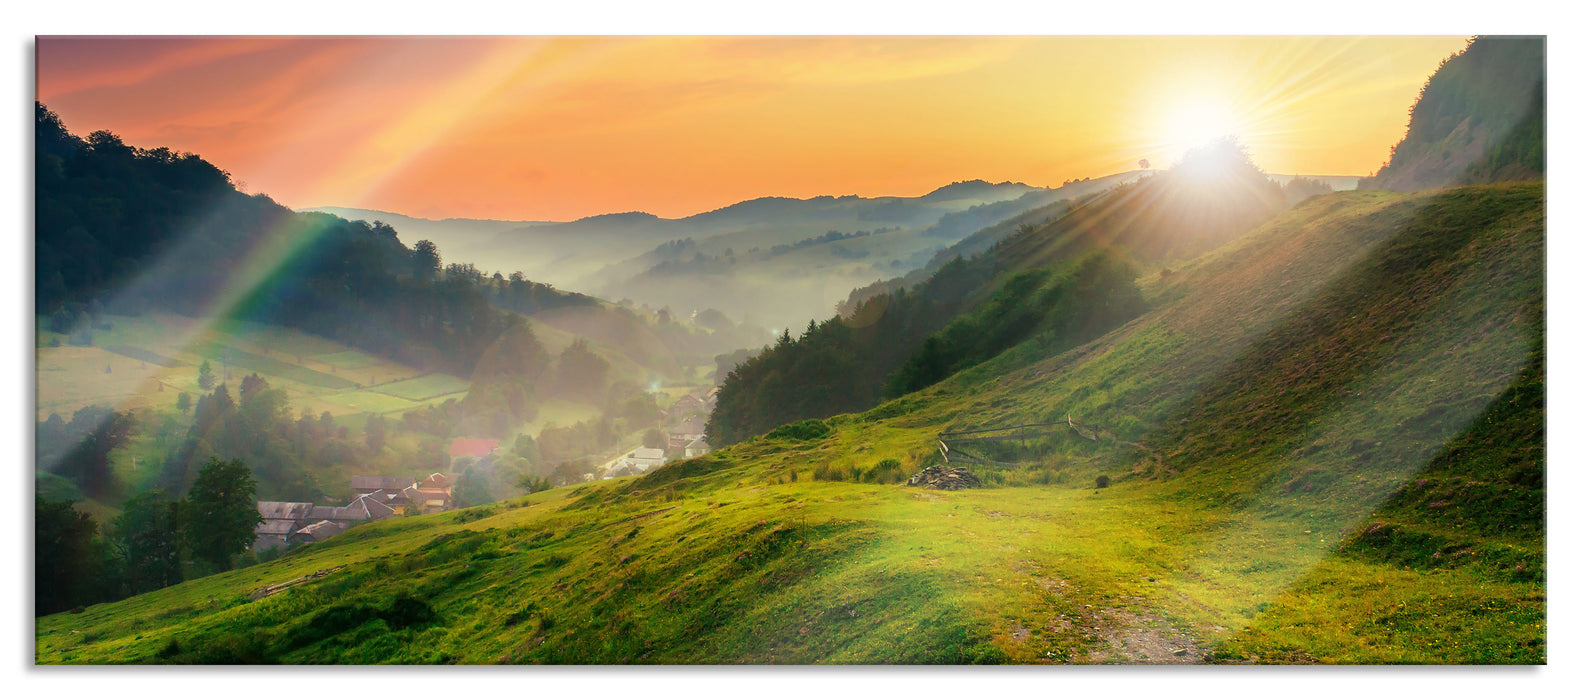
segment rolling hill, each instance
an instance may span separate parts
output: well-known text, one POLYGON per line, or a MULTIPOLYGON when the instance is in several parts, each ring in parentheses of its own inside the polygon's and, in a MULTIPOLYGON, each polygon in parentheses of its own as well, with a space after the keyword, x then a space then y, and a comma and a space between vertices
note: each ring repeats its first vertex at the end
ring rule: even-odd
POLYGON ((452 219, 436 221, 387 212, 336 207, 315 207, 303 211, 326 211, 354 220, 380 220, 397 226, 408 246, 423 238, 433 241, 455 261, 472 263, 507 272, 520 269, 529 277, 572 289, 601 293, 594 286, 576 284, 607 265, 664 242, 689 238, 701 241, 725 234, 734 234, 710 244, 711 253, 733 246, 741 250, 791 243, 833 228, 927 227, 944 215, 982 204, 1012 200, 1030 192, 1044 190, 1019 183, 971 181, 944 186, 919 197, 820 196, 807 199, 764 197, 677 219, 666 219, 642 212, 600 214, 569 222, 531 222, 452 219))

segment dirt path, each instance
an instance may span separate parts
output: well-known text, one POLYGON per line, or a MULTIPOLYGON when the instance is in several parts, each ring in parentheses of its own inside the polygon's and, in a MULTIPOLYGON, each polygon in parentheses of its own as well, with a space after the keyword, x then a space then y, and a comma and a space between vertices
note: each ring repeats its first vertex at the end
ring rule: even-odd
POLYGON ((1115 608, 1105 608, 1095 612, 1094 619, 1098 642, 1079 663, 1182 665, 1207 663, 1208 650, 1199 646, 1186 632, 1164 618, 1148 612, 1136 612, 1115 608))

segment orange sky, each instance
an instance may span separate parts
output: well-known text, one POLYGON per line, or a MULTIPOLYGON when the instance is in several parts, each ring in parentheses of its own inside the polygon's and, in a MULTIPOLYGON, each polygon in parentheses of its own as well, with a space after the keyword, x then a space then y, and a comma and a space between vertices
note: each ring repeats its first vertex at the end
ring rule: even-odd
POLYGON ((676 218, 760 196, 917 195, 953 181, 977 179, 1047 185, 1134 168, 1141 157, 1166 167, 1192 138, 1225 130, 1238 132, 1268 172, 1360 175, 1376 170, 1405 131, 1408 106, 1438 62, 1464 46, 1465 37, 1051 37, 193 38, 38 38, 37 95, 77 134, 108 128, 133 145, 196 152, 227 171, 250 192, 265 192, 288 207, 354 206, 421 216, 553 220, 632 210, 676 218))

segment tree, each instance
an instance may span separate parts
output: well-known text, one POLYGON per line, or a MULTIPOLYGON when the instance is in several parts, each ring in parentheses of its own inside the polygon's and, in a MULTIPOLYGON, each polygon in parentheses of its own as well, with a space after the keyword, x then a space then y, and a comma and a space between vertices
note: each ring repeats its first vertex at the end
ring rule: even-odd
POLYGON ((240 387, 240 394, 242 401, 245 401, 257 392, 268 388, 267 382, 259 375, 255 372, 244 378, 240 387))
POLYGON ((544 477, 538 477, 531 474, 523 474, 519 476, 517 484, 522 490, 528 494, 535 493, 553 488, 553 485, 549 479, 544 477))
POLYGON ((643 445, 647 448, 663 448, 667 446, 667 439, 664 433, 657 428, 650 428, 643 434, 643 445))
POLYGON ((132 595, 173 585, 182 581, 179 541, 178 504, 166 498, 164 490, 156 490, 140 494, 124 502, 122 514, 113 521, 115 540, 125 560, 127 569, 127 582, 132 595))
POLYGON ((541 460, 541 456, 539 448, 533 438, 527 433, 518 434, 511 452, 522 458, 535 468, 541 460))
POLYGON ((49 502, 35 495, 35 615, 45 615, 108 599, 119 578, 113 568, 113 555, 97 533, 97 527, 90 515, 75 510, 69 501, 49 502))
POLYGON ((609 363, 592 350, 586 338, 578 337, 560 354, 556 368, 557 389, 562 395, 575 397, 591 402, 603 394, 610 367, 609 363))
POLYGON ((486 474, 479 467, 467 467, 455 487, 455 495, 457 508, 464 508, 489 503, 496 500, 486 474))
POLYGON ((215 378, 210 362, 206 360, 199 366, 198 381, 199 387, 205 391, 212 389, 215 384, 215 378))
POLYGON ((192 404, 191 396, 187 392, 183 392, 178 395, 176 404, 177 408, 184 414, 188 413, 191 408, 192 404))
POLYGON ((255 537, 254 528, 263 521, 255 503, 256 481, 247 466, 240 460, 221 461, 212 456, 204 466, 180 507, 182 535, 194 558, 210 563, 218 571, 230 570, 232 557, 248 549, 255 537))
POLYGON ((420 240, 413 246, 412 257, 413 275, 420 280, 427 281, 432 280, 441 267, 441 258, 437 246, 429 240, 420 240))
POLYGON ((365 443, 372 452, 377 453, 383 449, 386 438, 386 427, 384 418, 378 414, 370 414, 365 425, 365 443))
POLYGON ((112 468, 109 457, 112 451, 122 446, 130 439, 135 427, 135 420, 130 412, 111 411, 98 425, 88 432, 67 452, 55 469, 57 473, 69 479, 91 497, 98 498, 114 495, 119 489, 120 483, 112 468))
POLYGON ((563 485, 568 485, 582 482, 584 474, 592 467, 587 459, 580 459, 561 462, 552 472, 551 477, 556 484, 563 485))

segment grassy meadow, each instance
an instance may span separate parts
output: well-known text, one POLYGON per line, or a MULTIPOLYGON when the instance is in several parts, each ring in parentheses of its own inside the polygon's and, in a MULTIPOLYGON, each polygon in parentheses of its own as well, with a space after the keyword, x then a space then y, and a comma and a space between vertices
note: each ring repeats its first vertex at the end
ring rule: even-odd
POLYGON ((326 411, 337 417, 373 412, 395 413, 465 395, 466 379, 417 369, 314 336, 279 327, 235 321, 204 324, 190 318, 166 314, 151 314, 143 316, 105 316, 109 329, 94 329, 91 347, 72 346, 40 322, 35 351, 37 375, 37 416, 40 421, 57 412, 67 419, 77 408, 97 404, 128 408, 174 409, 180 393, 188 393, 194 401, 203 390, 198 385, 199 366, 208 360, 217 381, 234 385, 255 371, 276 388, 285 390, 294 408, 317 415, 326 411))

